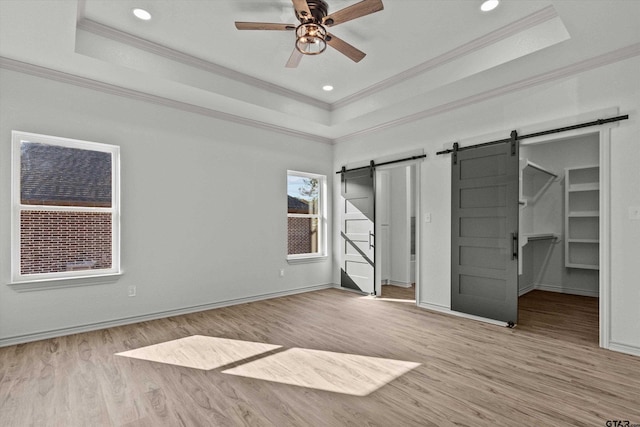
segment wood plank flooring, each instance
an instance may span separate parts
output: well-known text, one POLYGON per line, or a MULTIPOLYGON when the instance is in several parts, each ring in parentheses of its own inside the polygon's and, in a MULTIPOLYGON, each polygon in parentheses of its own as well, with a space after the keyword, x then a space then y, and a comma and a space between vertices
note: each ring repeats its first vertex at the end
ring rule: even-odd
POLYGON ((519 298, 519 312, 518 327, 537 333, 580 344, 593 345, 597 346, 599 342, 599 298, 533 290, 519 298))
MULTIPOLYGON (((601 349, 589 339, 572 339, 571 325, 588 321, 554 320, 546 317, 546 294, 539 295, 536 301, 522 301, 521 322, 514 330, 422 310, 409 303, 381 300, 333 289, 319 291, 9 347, 0 348, 0 425, 5 426, 327 426, 604 426, 607 420, 629 420, 631 424, 640 422, 640 358, 601 349), (260 355, 220 368, 205 370, 114 355, 118 353, 196 335, 256 342, 280 346, 277 350, 306 349, 405 361, 420 364, 365 397, 263 380, 224 372, 262 359, 260 355)), ((570 302, 559 302, 565 311, 579 318, 591 312, 582 308, 570 309, 570 302)))
POLYGON ((392 285, 383 285, 381 288, 381 297, 384 298, 397 299, 415 301, 415 283, 410 287, 404 287, 392 285))

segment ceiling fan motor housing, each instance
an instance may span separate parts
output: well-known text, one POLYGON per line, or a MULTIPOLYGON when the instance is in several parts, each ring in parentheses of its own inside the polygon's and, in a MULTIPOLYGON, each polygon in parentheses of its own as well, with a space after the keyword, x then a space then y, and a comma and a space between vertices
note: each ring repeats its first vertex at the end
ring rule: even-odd
POLYGON ((328 4, 323 0, 307 0, 307 4, 311 13, 312 17, 299 17, 301 23, 305 23, 312 22, 318 24, 322 24, 323 19, 327 16, 328 12, 328 4))

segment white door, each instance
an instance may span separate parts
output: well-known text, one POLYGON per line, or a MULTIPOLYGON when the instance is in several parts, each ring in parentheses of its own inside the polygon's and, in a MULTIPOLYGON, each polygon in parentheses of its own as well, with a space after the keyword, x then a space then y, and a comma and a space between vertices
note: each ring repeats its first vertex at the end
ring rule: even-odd
POLYGON ((342 174, 341 193, 341 287, 352 289, 365 293, 375 295, 375 196, 373 170, 367 168, 354 171, 347 171, 342 174))

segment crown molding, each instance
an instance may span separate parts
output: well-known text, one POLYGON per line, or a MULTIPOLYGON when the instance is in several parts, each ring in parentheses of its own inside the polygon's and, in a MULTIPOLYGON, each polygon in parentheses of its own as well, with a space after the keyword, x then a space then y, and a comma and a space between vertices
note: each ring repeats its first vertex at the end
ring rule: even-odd
POLYGON ((246 84, 296 101, 328 111, 332 109, 331 104, 319 100, 283 87, 248 75, 240 72, 168 47, 97 22, 87 18, 81 17, 76 24, 77 28, 133 47, 201 70, 246 84))
POLYGON ((80 87, 91 89, 105 93, 151 103, 234 123, 249 126, 290 136, 328 144, 333 142, 330 138, 291 129, 247 118, 192 104, 142 92, 116 85, 36 65, 0 56, 0 68, 6 69, 80 87))
POLYGON ((524 79, 457 100, 446 103, 365 129, 332 139, 334 144, 338 143, 416 121, 485 101, 497 97, 568 77, 597 68, 631 58, 640 55, 640 42, 600 55, 524 79))
POLYGON ((412 78, 491 45, 511 37, 519 33, 558 17, 556 10, 553 6, 548 6, 540 10, 493 31, 420 64, 379 82, 353 94, 339 100, 330 105, 333 110, 339 109, 412 78))
POLYGON ((640 42, 582 61, 476 94, 440 105, 409 115, 332 139, 271 124, 159 96, 146 93, 99 81, 0 56, 0 68, 6 69, 95 90, 132 99, 144 101, 210 117, 309 140, 329 144, 335 144, 413 122, 511 93, 551 82, 640 55, 640 42))

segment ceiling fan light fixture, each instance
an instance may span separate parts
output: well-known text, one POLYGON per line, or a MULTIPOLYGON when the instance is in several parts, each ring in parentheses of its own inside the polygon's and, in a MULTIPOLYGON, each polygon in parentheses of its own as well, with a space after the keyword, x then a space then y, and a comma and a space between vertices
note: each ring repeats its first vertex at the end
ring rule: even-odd
POLYGON ((327 33, 325 28, 321 25, 309 22, 311 23, 303 23, 296 28, 296 49, 301 53, 307 55, 316 55, 322 53, 326 48, 326 41, 327 33))
POLYGON ((484 12, 486 12, 494 10, 499 4, 499 0, 485 0, 481 5, 480 9, 484 12))

